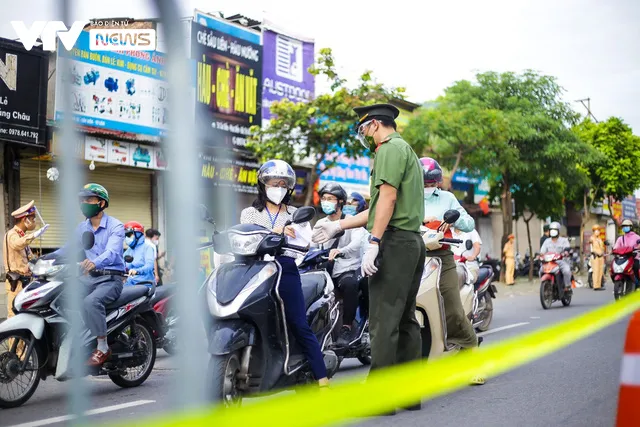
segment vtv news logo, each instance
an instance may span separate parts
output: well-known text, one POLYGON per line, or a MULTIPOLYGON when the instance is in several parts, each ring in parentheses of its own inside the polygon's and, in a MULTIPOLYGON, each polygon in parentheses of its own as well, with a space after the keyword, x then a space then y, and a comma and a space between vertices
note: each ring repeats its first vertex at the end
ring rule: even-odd
MULTIPOLYGON (((10 21, 25 49, 29 52, 36 43, 37 39, 41 38, 44 51, 55 51, 56 45, 56 35, 68 52, 73 49, 85 26, 96 23, 88 21, 75 21, 69 30, 62 21, 35 21, 28 29, 23 21, 10 21)), ((154 51, 156 47, 156 33, 154 29, 126 29, 116 28, 112 29, 101 28, 89 30, 89 49, 93 51, 154 51)))

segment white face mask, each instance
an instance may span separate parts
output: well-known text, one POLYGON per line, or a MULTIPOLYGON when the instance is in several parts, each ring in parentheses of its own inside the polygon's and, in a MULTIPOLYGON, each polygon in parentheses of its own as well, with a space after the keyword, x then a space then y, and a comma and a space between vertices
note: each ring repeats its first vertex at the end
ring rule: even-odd
POLYGON ((286 188, 276 187, 268 187, 266 190, 266 195, 269 200, 270 201, 276 205, 280 205, 282 201, 285 197, 288 191, 286 188))
POLYGON ((435 193, 436 187, 426 187, 428 188, 424 188, 424 195, 426 196, 430 196, 435 193))
POLYGON ((559 235, 559 231, 554 229, 551 229, 550 232, 550 236, 553 237, 557 237, 559 235))
POLYGON ((159 244, 159 240, 153 240, 151 241, 153 245, 158 246, 159 244))

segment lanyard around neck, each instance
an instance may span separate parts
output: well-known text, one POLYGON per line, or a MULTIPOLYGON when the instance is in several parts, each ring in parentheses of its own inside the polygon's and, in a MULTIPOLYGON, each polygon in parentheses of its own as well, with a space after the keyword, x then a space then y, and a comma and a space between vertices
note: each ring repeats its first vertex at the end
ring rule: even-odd
POLYGON ((276 216, 272 216, 268 208, 266 206, 265 209, 267 212, 269 219, 271 223, 271 229, 273 230, 275 227, 276 222, 278 218, 280 212, 280 208, 279 206, 278 212, 274 215, 276 216))

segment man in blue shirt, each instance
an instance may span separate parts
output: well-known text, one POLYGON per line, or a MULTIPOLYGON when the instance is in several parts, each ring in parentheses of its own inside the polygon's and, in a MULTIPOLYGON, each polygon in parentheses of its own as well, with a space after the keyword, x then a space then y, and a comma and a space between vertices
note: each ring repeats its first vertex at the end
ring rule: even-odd
MULTIPOLYGON (((100 366, 111 356, 111 351, 108 346, 106 337, 107 333, 106 312, 105 306, 117 300, 122 291, 125 268, 123 253, 123 246, 125 237, 123 224, 118 220, 107 215, 104 211, 109 205, 109 196, 107 190, 99 184, 90 183, 85 186, 79 194, 81 212, 88 219, 79 224, 76 230, 76 237, 79 242, 86 231, 94 234, 95 240, 93 247, 84 251, 85 258, 80 265, 84 274, 80 279, 85 288, 85 296, 83 304, 84 323, 97 338, 97 346, 87 362, 87 366, 100 366), (96 270, 101 270, 98 275, 96 270)), ((67 255, 68 245, 48 256, 53 258, 67 255)))
POLYGON ((129 276, 124 285, 134 285, 139 284, 151 287, 155 282, 155 269, 156 247, 145 239, 144 228, 141 224, 135 221, 130 221, 124 225, 125 235, 125 243, 128 247, 124 254, 125 261, 128 255, 134 258, 132 262, 126 262, 126 266, 129 271, 129 276))

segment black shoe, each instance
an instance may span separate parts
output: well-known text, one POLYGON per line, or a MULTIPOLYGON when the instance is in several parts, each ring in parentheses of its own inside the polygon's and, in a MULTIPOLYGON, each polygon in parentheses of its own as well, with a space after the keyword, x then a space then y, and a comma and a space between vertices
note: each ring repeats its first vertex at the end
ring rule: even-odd
POLYGON ((422 408, 421 402, 416 404, 408 406, 401 408, 407 411, 420 411, 422 408))
POLYGON ((343 326, 341 329, 339 336, 336 342, 336 345, 342 347, 348 346, 350 344, 351 340, 352 333, 351 329, 347 326, 343 326))

